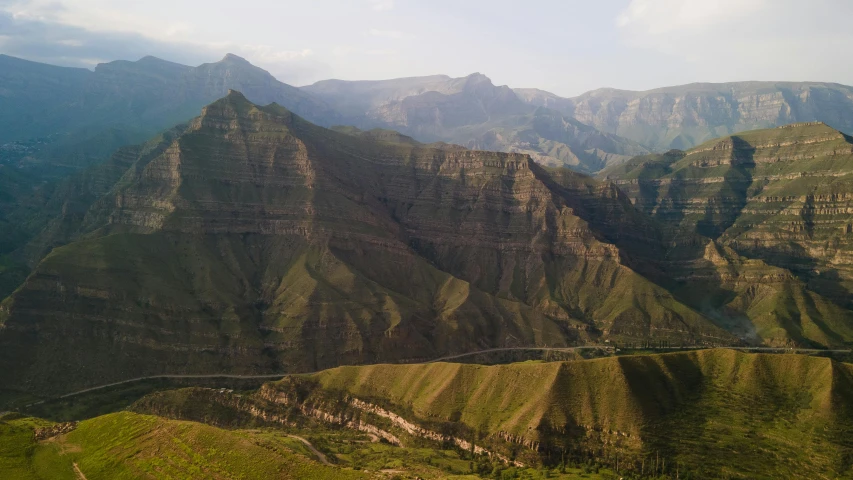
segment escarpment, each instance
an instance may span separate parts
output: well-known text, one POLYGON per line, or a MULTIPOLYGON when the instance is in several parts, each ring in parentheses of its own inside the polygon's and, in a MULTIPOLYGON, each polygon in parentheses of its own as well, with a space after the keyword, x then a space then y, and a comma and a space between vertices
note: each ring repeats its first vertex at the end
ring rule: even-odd
POLYGON ((661 156, 636 159, 624 168, 618 168, 604 174, 630 196, 637 207, 672 227, 674 237, 694 231, 713 238, 741 254, 790 271, 810 288, 845 309, 850 308, 853 268, 851 253, 853 206, 850 200, 853 189, 853 141, 847 136, 818 121, 749 132, 709 142, 686 152, 670 152, 661 156))

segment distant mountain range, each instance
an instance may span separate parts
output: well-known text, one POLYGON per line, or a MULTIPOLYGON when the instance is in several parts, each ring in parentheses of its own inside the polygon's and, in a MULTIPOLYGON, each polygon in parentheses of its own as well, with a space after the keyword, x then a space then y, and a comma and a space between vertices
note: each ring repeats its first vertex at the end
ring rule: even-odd
POLYGON ((723 84, 695 84, 638 92, 609 89, 596 90, 571 99, 534 89, 515 89, 495 85, 479 72, 459 79, 441 75, 374 81, 327 80, 299 88, 279 82, 267 72, 230 53, 219 62, 190 67, 147 56, 137 62, 117 61, 98 65, 93 71, 52 66, 0 55, 0 145, 11 149, 0 149, 0 163, 14 162, 42 168, 40 175, 61 175, 79 167, 101 162, 119 146, 142 141, 167 128, 188 120, 202 107, 234 89, 243 92, 251 101, 263 104, 275 102, 321 126, 350 125, 363 129, 394 129, 423 142, 442 141, 476 149, 525 153, 547 166, 565 166, 591 174, 649 152, 689 148, 709 139, 742 131, 797 122, 822 121, 841 131, 853 131, 853 88, 837 84, 806 82, 742 82, 723 84), (20 148, 36 140, 39 146, 23 155, 20 148))
POLYGON ((225 95, 230 88, 239 89, 259 103, 278 103, 316 122, 328 125, 340 122, 337 114, 322 102, 296 88, 277 81, 271 74, 230 53, 219 62, 191 67, 147 56, 135 62, 117 61, 99 65, 93 70, 52 66, 0 55, 0 145, 14 145, 42 138, 41 146, 21 156, 17 151, 0 152, 0 163, 13 163, 32 168, 44 167, 44 174, 54 176, 103 161, 120 146, 141 142, 161 131, 190 119, 205 105, 225 95))
POLYGON ((436 76, 380 81, 361 81, 351 82, 335 80, 322 81, 301 89, 318 97, 341 113, 345 123, 364 128, 385 128, 397 130, 423 141, 444 141, 480 150, 503 151, 530 154, 537 162, 552 166, 568 166, 582 172, 596 172, 607 166, 620 163, 635 155, 649 153, 646 148, 635 142, 597 130, 555 110, 535 106, 525 102, 508 86, 496 86, 484 75, 477 73, 463 78, 436 76))
POLYGON ((573 98, 562 98, 548 92, 534 89, 515 89, 520 98, 533 105, 551 108, 607 133, 616 134, 635 141, 654 151, 662 152, 673 148, 687 149, 714 138, 743 131, 773 127, 792 123, 820 121, 844 132, 853 132, 853 87, 832 83, 808 82, 734 82, 730 83, 701 83, 662 88, 641 92, 610 89, 595 90, 573 98))

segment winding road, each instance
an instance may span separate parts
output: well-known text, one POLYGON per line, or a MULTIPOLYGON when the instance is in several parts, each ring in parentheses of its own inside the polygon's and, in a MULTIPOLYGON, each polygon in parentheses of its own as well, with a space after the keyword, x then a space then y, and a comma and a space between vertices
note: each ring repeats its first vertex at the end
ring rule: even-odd
MULTIPOLYGON (((312 372, 292 372, 271 374, 253 375, 218 374, 200 374, 196 375, 168 374, 139 377, 92 387, 62 395, 51 400, 63 399, 80 395, 86 393, 135 382, 160 379, 214 379, 218 378, 229 379, 279 379, 289 375, 311 375, 319 371, 312 372)), ((614 345, 590 345, 586 346, 566 347, 508 347, 488 349, 446 356, 419 363, 428 364, 488 353, 512 351, 524 351, 565 352, 600 349, 613 350, 614 345)), ((673 350, 677 351, 719 348, 742 351, 794 353, 853 353, 853 350, 834 349, 836 350, 790 348, 772 347, 664 347, 656 348, 652 350, 673 350)), ((43 400, 23 406, 26 408, 42 404, 47 400, 43 400)))
POLYGON ((319 461, 325 465, 332 465, 324 454, 318 450, 306 439, 302 437, 295 435, 291 434, 287 434, 288 437, 295 439, 303 443, 319 460, 319 461))

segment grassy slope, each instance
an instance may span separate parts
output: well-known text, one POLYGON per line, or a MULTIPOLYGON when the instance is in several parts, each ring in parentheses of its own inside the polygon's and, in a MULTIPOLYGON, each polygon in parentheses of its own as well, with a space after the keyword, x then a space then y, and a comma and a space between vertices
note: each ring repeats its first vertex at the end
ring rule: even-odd
POLYGON ((5 478, 28 479, 75 479, 72 463, 76 464, 88 479, 190 478, 275 478, 288 479, 317 478, 341 479, 366 477, 361 473, 322 465, 292 453, 288 447, 270 436, 256 436, 248 432, 228 431, 197 423, 167 420, 156 417, 129 413, 116 413, 81 422, 76 430, 47 442, 34 443, 27 419, 0 423, 2 431, 0 446, 0 472, 5 478))
POLYGON ((357 396, 389 402, 425 421, 449 421, 455 417, 472 428, 495 435, 503 431, 552 448, 584 444, 591 448, 616 448, 637 461, 656 453, 711 475, 730 473, 756 478, 776 478, 796 472, 809 476, 849 473, 853 444, 848 437, 853 430, 853 415, 849 406, 853 397, 853 367, 826 359, 792 355, 753 355, 721 350, 685 353, 602 359, 576 362, 498 366, 439 364, 400 366, 340 367, 315 376, 326 389, 345 390, 357 396))

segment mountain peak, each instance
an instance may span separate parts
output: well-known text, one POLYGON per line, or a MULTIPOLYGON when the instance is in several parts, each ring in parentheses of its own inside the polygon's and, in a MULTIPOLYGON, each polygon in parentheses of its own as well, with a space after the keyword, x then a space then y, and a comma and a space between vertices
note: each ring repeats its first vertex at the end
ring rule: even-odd
POLYGON ((466 80, 473 83, 479 83, 486 82, 491 83, 491 79, 485 75, 479 72, 475 72, 467 76, 466 80))
POLYGON ((240 91, 233 89, 229 88, 225 98, 231 100, 237 100, 244 101, 248 102, 247 98, 240 91))
POLYGON ((151 55, 146 55, 138 60, 137 63, 173 63, 151 55))
POLYGON ((237 55, 231 53, 227 53, 219 63, 238 63, 251 64, 246 59, 237 55))

